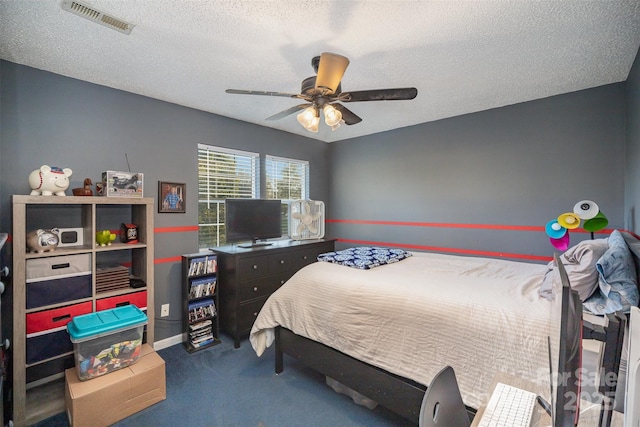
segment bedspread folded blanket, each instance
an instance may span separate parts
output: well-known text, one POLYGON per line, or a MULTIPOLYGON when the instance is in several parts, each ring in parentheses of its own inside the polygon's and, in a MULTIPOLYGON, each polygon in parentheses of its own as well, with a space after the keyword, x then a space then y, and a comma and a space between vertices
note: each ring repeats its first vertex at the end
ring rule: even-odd
POLYGON ((253 325, 249 340, 259 357, 274 340, 274 328, 281 325, 297 334, 322 343, 370 364, 426 385, 444 365, 451 365, 455 370, 465 404, 478 408, 486 396, 495 374, 499 371, 535 382, 542 396, 549 397, 548 377, 549 373, 547 336, 558 334, 553 325, 552 310, 559 309, 559 298, 549 301, 540 297, 538 292, 546 269, 545 265, 491 259, 413 252, 410 258, 370 270, 361 270, 324 262, 317 262, 302 269, 268 299, 253 325))

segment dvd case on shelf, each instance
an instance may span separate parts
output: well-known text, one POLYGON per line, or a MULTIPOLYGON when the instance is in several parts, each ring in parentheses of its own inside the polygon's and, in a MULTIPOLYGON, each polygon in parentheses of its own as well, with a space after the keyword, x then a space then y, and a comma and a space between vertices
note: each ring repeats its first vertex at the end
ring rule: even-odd
POLYGON ((211 274, 217 272, 217 261, 216 256, 212 255, 207 256, 192 258, 190 261, 188 275, 189 277, 207 274, 211 274))
POLYGON ((218 297, 217 282, 217 256, 203 253, 182 255, 183 289, 184 302, 183 307, 184 316, 183 325, 183 331, 186 336, 184 344, 189 353, 219 343, 219 328, 217 312, 218 297))

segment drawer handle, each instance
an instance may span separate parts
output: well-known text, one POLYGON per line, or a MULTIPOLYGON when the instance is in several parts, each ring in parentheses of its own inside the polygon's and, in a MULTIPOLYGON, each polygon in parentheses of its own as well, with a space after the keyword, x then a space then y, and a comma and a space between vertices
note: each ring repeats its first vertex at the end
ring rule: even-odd
POLYGON ((280 264, 285 264, 285 260, 280 260, 280 264))
POLYGON ((281 285, 285 283, 285 280, 282 280, 280 281, 281 285))
POLYGON ((128 301, 123 301, 125 302, 116 303, 115 306, 118 307, 129 305, 130 305, 130 302, 128 301))
POLYGON ((258 313, 259 312, 254 312, 253 315, 255 317, 257 317, 258 313))
POLYGON ((254 287, 253 290, 255 292, 259 291, 258 290, 258 287, 254 287))
POLYGON ((68 268, 70 267, 70 263, 65 263, 61 264, 55 264, 50 267, 55 270, 56 269, 68 268))
POLYGON ((253 265, 253 269, 255 270, 259 268, 258 267, 257 265, 253 265))
POLYGON ((308 258, 308 256, 304 255, 303 258, 305 260, 309 259, 308 258))
POLYGON ((52 318, 52 322, 59 322, 70 318, 71 316, 70 314, 67 314, 63 315, 52 318))

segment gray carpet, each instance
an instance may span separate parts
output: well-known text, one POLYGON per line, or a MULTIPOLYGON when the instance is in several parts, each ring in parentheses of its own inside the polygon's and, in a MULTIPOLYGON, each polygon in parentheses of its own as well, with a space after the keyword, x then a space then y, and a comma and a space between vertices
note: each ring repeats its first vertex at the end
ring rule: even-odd
MULTIPOLYGON (((258 426, 262 427, 311 426, 317 427, 332 426, 404 426, 412 423, 378 406, 374 411, 356 404, 348 397, 334 392, 325 382, 325 378, 285 355, 285 370, 281 375, 275 375, 273 346, 258 359, 247 340, 243 340, 240 349, 234 349, 232 339, 222 335, 222 344, 191 354, 187 353, 181 344, 157 351, 166 363, 167 399, 117 423, 117 427, 164 426, 258 426)), ((39 427, 69 427, 65 414, 59 414, 35 425, 39 427)))

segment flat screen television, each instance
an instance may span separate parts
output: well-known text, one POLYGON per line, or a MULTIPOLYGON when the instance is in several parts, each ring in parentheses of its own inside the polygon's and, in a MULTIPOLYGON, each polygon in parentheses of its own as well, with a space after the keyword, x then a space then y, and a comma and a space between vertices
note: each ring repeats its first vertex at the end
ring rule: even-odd
POLYGON ((281 201, 270 199, 225 199, 225 217, 226 239, 227 243, 250 242, 239 246, 246 247, 263 246, 271 243, 266 242, 258 242, 268 239, 282 237, 282 224, 281 201))

